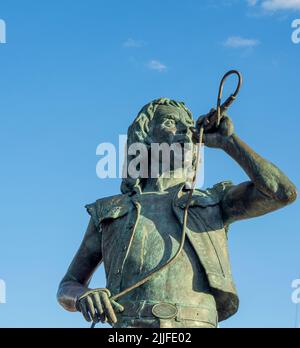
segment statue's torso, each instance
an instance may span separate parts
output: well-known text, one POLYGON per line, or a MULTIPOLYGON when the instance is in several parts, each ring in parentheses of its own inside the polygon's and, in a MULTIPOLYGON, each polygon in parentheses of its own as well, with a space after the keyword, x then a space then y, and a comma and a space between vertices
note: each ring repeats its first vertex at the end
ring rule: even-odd
MULTIPOLYGON (((106 197, 86 206, 87 210, 91 217, 100 236, 99 250, 103 258, 106 278, 106 286, 114 297, 119 295, 124 289, 135 284, 155 268, 159 268, 173 256, 178 248, 182 230, 184 210, 187 200, 188 194, 180 185, 171 189, 167 195, 155 194, 140 194, 138 188, 127 194, 106 197)), ((191 307, 207 307, 217 309, 219 321, 224 320, 236 312, 238 305, 238 299, 231 273, 227 244, 227 234, 223 221, 219 203, 227 189, 232 186, 232 182, 222 182, 207 190, 195 190, 190 205, 187 224, 185 248, 176 262, 139 288, 119 297, 118 302, 139 302, 143 301, 162 302, 171 302, 191 307)))
MULTIPOLYGON (((123 268, 121 286, 122 290, 142 279, 153 270, 159 268, 174 256, 179 247, 182 230, 180 225, 174 216, 172 209, 172 203, 173 193, 146 193, 138 195, 137 200, 141 207, 141 211, 134 234, 130 250, 123 268)), ((215 300, 211 293, 204 270, 197 257, 193 248, 187 239, 184 248, 174 263, 154 276, 154 277, 143 285, 124 296, 122 300, 137 301, 163 302, 180 303, 186 305, 196 306, 203 305, 210 308, 215 308, 215 300)))

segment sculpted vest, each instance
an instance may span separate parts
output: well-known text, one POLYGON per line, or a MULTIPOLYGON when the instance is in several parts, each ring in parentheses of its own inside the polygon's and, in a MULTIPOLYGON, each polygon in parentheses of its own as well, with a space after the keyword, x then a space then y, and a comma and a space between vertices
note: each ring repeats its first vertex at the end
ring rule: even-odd
MULTIPOLYGON (((227 229, 224 225, 219 204, 227 190, 232 184, 228 181, 222 182, 207 190, 195 190, 192 199, 189 210, 187 228, 187 237, 194 249, 206 273, 209 284, 216 301, 219 321, 227 319, 237 311, 239 301, 232 277, 227 245, 227 229)), ((107 281, 107 287, 113 295, 121 291, 120 287, 122 271, 128 254, 134 233, 134 229, 140 212, 135 199, 135 192, 128 194, 123 194, 104 198, 86 206, 89 213, 102 236, 102 252, 107 281)), ((188 193, 180 186, 173 198, 172 206, 175 218, 182 225, 184 208, 186 204, 188 193)))

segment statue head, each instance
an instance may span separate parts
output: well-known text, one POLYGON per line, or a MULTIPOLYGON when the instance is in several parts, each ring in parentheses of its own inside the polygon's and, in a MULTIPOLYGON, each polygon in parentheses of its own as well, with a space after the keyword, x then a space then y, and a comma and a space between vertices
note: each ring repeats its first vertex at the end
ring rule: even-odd
MULTIPOLYGON (((127 138, 127 150, 132 144, 139 143, 144 144, 149 150, 152 143, 164 143, 171 145, 174 143, 185 144, 189 143, 192 144, 192 134, 191 127, 194 127, 194 122, 192 114, 183 102, 179 102, 165 98, 161 98, 153 101, 144 106, 128 129, 127 138)), ((148 180, 141 178, 131 178, 128 173, 128 164, 133 157, 128 154, 125 169, 127 176, 122 179, 121 189, 122 193, 131 192, 134 186, 143 186, 143 181, 148 180)), ((193 153, 193 167, 196 156, 193 153)))

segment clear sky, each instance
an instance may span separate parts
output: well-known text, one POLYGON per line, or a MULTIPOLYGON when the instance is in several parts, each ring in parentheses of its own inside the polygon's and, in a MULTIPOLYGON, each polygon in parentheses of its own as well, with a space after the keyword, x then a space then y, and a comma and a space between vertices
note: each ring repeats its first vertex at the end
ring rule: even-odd
MULTIPOLYGON (((83 206, 101 197, 119 193, 120 179, 100 180, 96 175, 96 146, 102 142, 118 142, 118 134, 125 134, 130 123, 144 104, 155 98, 164 96, 185 101, 196 117, 214 107, 220 77, 230 68, 242 71, 245 82, 238 99, 230 110, 237 134, 263 156, 278 165, 297 186, 300 180, 299 147, 300 46, 291 42, 292 20, 300 17, 299 1, 277 1, 119 0, 53 0, 49 1, 25 0, 0 0, 0 18, 6 22, 7 44, 0 44, 0 156, 1 160, 0 181, 0 278, 6 282, 7 292, 6 304, 0 304, 0 327, 88 327, 80 315, 64 311, 56 302, 57 287, 82 238, 89 218, 83 206)), ((234 224, 228 234, 233 272, 241 302, 239 312, 220 327, 295 327, 296 305, 291 302, 291 282, 300 276, 299 200, 292 205, 263 217, 234 224)), ((245 173, 224 153, 217 150, 205 150, 205 185, 210 186, 219 181, 230 179, 235 183, 246 180, 245 173)), ((102 267, 95 275, 92 285, 98 288, 105 285, 102 267)))

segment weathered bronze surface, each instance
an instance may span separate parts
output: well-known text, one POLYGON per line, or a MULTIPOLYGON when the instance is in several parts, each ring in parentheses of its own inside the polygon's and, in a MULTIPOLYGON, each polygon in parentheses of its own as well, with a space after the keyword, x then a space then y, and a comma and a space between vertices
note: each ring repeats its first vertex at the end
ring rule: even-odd
MULTIPOLYGON (((171 168, 170 178, 163 172, 156 178, 123 179, 121 188, 122 194, 100 199, 86 207, 91 218, 81 245, 59 287, 57 296, 61 306, 70 311, 81 311, 86 320, 108 322, 114 327, 216 327, 218 321, 224 320, 234 314, 238 308, 238 298, 231 273, 227 247, 227 235, 230 224, 236 221, 262 215, 280 208, 294 201, 297 195, 296 188, 284 174, 274 165, 257 154, 236 135, 232 122, 226 115, 221 118, 220 126, 212 131, 203 133, 205 146, 221 149, 238 163, 248 176, 250 180, 236 185, 229 181, 225 181, 205 190, 195 190, 189 208, 185 242, 183 250, 174 263, 157 274, 144 284, 122 296, 116 301, 112 297, 134 284, 154 270, 158 269, 174 256, 180 244, 184 210, 188 195, 185 185, 186 177, 174 177, 175 169, 171 168), (107 280, 106 289, 89 289, 88 285, 93 273, 103 261, 107 280)), ((145 105, 128 130, 128 145, 138 141, 146 144, 167 142, 168 144, 188 142, 192 143, 194 122, 191 114, 184 104, 163 98, 145 105)))

